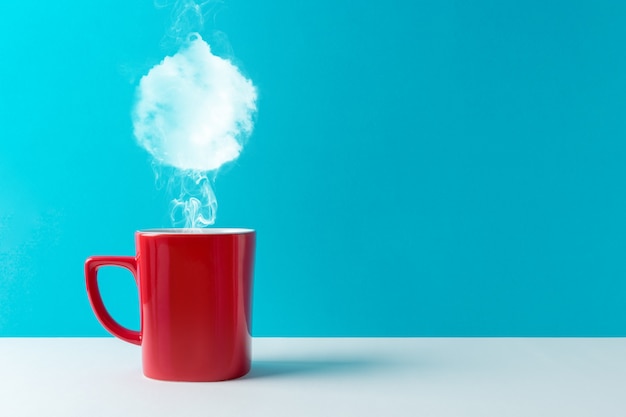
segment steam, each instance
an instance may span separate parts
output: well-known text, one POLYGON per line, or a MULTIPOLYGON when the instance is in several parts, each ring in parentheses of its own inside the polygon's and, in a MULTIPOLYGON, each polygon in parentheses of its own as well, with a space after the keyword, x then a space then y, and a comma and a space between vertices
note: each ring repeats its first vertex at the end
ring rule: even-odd
POLYGON ((212 188, 210 179, 207 173, 199 171, 180 171, 172 176, 173 180, 172 185, 179 190, 179 194, 177 198, 173 198, 171 204, 171 221, 175 227, 194 228, 211 226, 215 220, 217 208, 217 200, 212 188))
MULTIPOLYGON (((210 47, 198 33, 190 33, 182 43, 177 53, 164 59, 141 78, 137 90, 137 97, 133 112, 134 135, 139 144, 150 153, 157 165, 172 168, 162 170, 160 174, 169 176, 169 187, 176 195, 171 204, 172 221, 175 226, 192 227, 207 227, 215 222, 217 203, 212 184, 218 169, 228 162, 235 160, 240 154, 246 139, 253 130, 253 117, 256 111, 256 89, 250 80, 244 77, 236 66, 226 59, 213 55, 210 47)), ((188 14, 190 10, 199 13, 200 7, 192 1, 183 1, 183 8, 188 14)))

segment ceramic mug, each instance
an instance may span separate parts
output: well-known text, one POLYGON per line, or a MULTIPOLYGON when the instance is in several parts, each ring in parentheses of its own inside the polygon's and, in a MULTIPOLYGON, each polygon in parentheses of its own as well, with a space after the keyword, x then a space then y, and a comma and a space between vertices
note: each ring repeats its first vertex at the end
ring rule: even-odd
POLYGON ((250 370, 251 322, 251 301, 256 231, 248 229, 210 229, 170 229, 139 231, 135 234, 136 256, 92 256, 85 261, 85 275, 88 296, 95 315, 106 330, 120 339, 141 346, 144 375, 152 379, 179 381, 215 381, 239 378, 250 370), (115 321, 104 306, 98 286, 98 269, 104 266, 115 266, 129 269, 138 284, 140 304, 140 331, 125 328, 115 321))

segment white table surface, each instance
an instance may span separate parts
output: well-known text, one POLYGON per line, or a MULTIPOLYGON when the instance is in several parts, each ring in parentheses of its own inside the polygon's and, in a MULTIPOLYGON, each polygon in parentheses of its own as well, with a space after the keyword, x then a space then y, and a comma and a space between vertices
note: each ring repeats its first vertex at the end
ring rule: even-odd
POLYGON ((592 416, 596 417, 626 416, 626 339, 472 338, 254 338, 253 343, 253 368, 249 375, 239 380, 213 383, 175 383, 150 380, 141 375, 140 348, 112 338, 0 338, 0 416, 214 416, 218 417, 235 416, 498 416, 592 416))

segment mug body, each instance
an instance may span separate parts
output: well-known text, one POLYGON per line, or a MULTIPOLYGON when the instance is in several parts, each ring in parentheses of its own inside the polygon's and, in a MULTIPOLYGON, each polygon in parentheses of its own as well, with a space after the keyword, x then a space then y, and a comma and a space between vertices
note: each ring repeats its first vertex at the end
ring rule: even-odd
POLYGON ((215 381, 231 379, 245 375, 250 368, 251 324, 251 302, 255 241, 255 231, 247 229, 165 229, 136 232, 137 264, 137 274, 140 300, 142 357, 144 373, 147 377, 162 380, 187 381, 215 381))

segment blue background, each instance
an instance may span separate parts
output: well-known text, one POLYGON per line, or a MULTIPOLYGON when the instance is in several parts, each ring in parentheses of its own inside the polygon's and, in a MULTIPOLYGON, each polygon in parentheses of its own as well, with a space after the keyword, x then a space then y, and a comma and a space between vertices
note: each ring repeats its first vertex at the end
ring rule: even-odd
MULTIPOLYGON (((459 1, 373 1, 321 0, 316 2, 227 0, 211 11, 204 34, 220 52, 230 55, 259 88, 259 113, 254 133, 240 159, 218 175, 215 189, 219 204, 217 226, 253 227, 259 231, 252 331, 256 336, 472 336, 626 335, 626 7, 623 2, 459 1)), ((134 254, 133 232, 137 229, 169 226, 167 194, 156 189, 149 156, 133 141, 130 113, 138 79, 173 49, 163 41, 171 16, 148 1, 113 0, 90 5, 75 0, 0 2, 0 336, 63 336, 106 335, 90 310, 84 287, 83 262, 91 254, 134 254)), ((128 273, 110 268, 103 271, 102 282, 106 304, 124 325, 138 326, 137 290, 128 273)))

